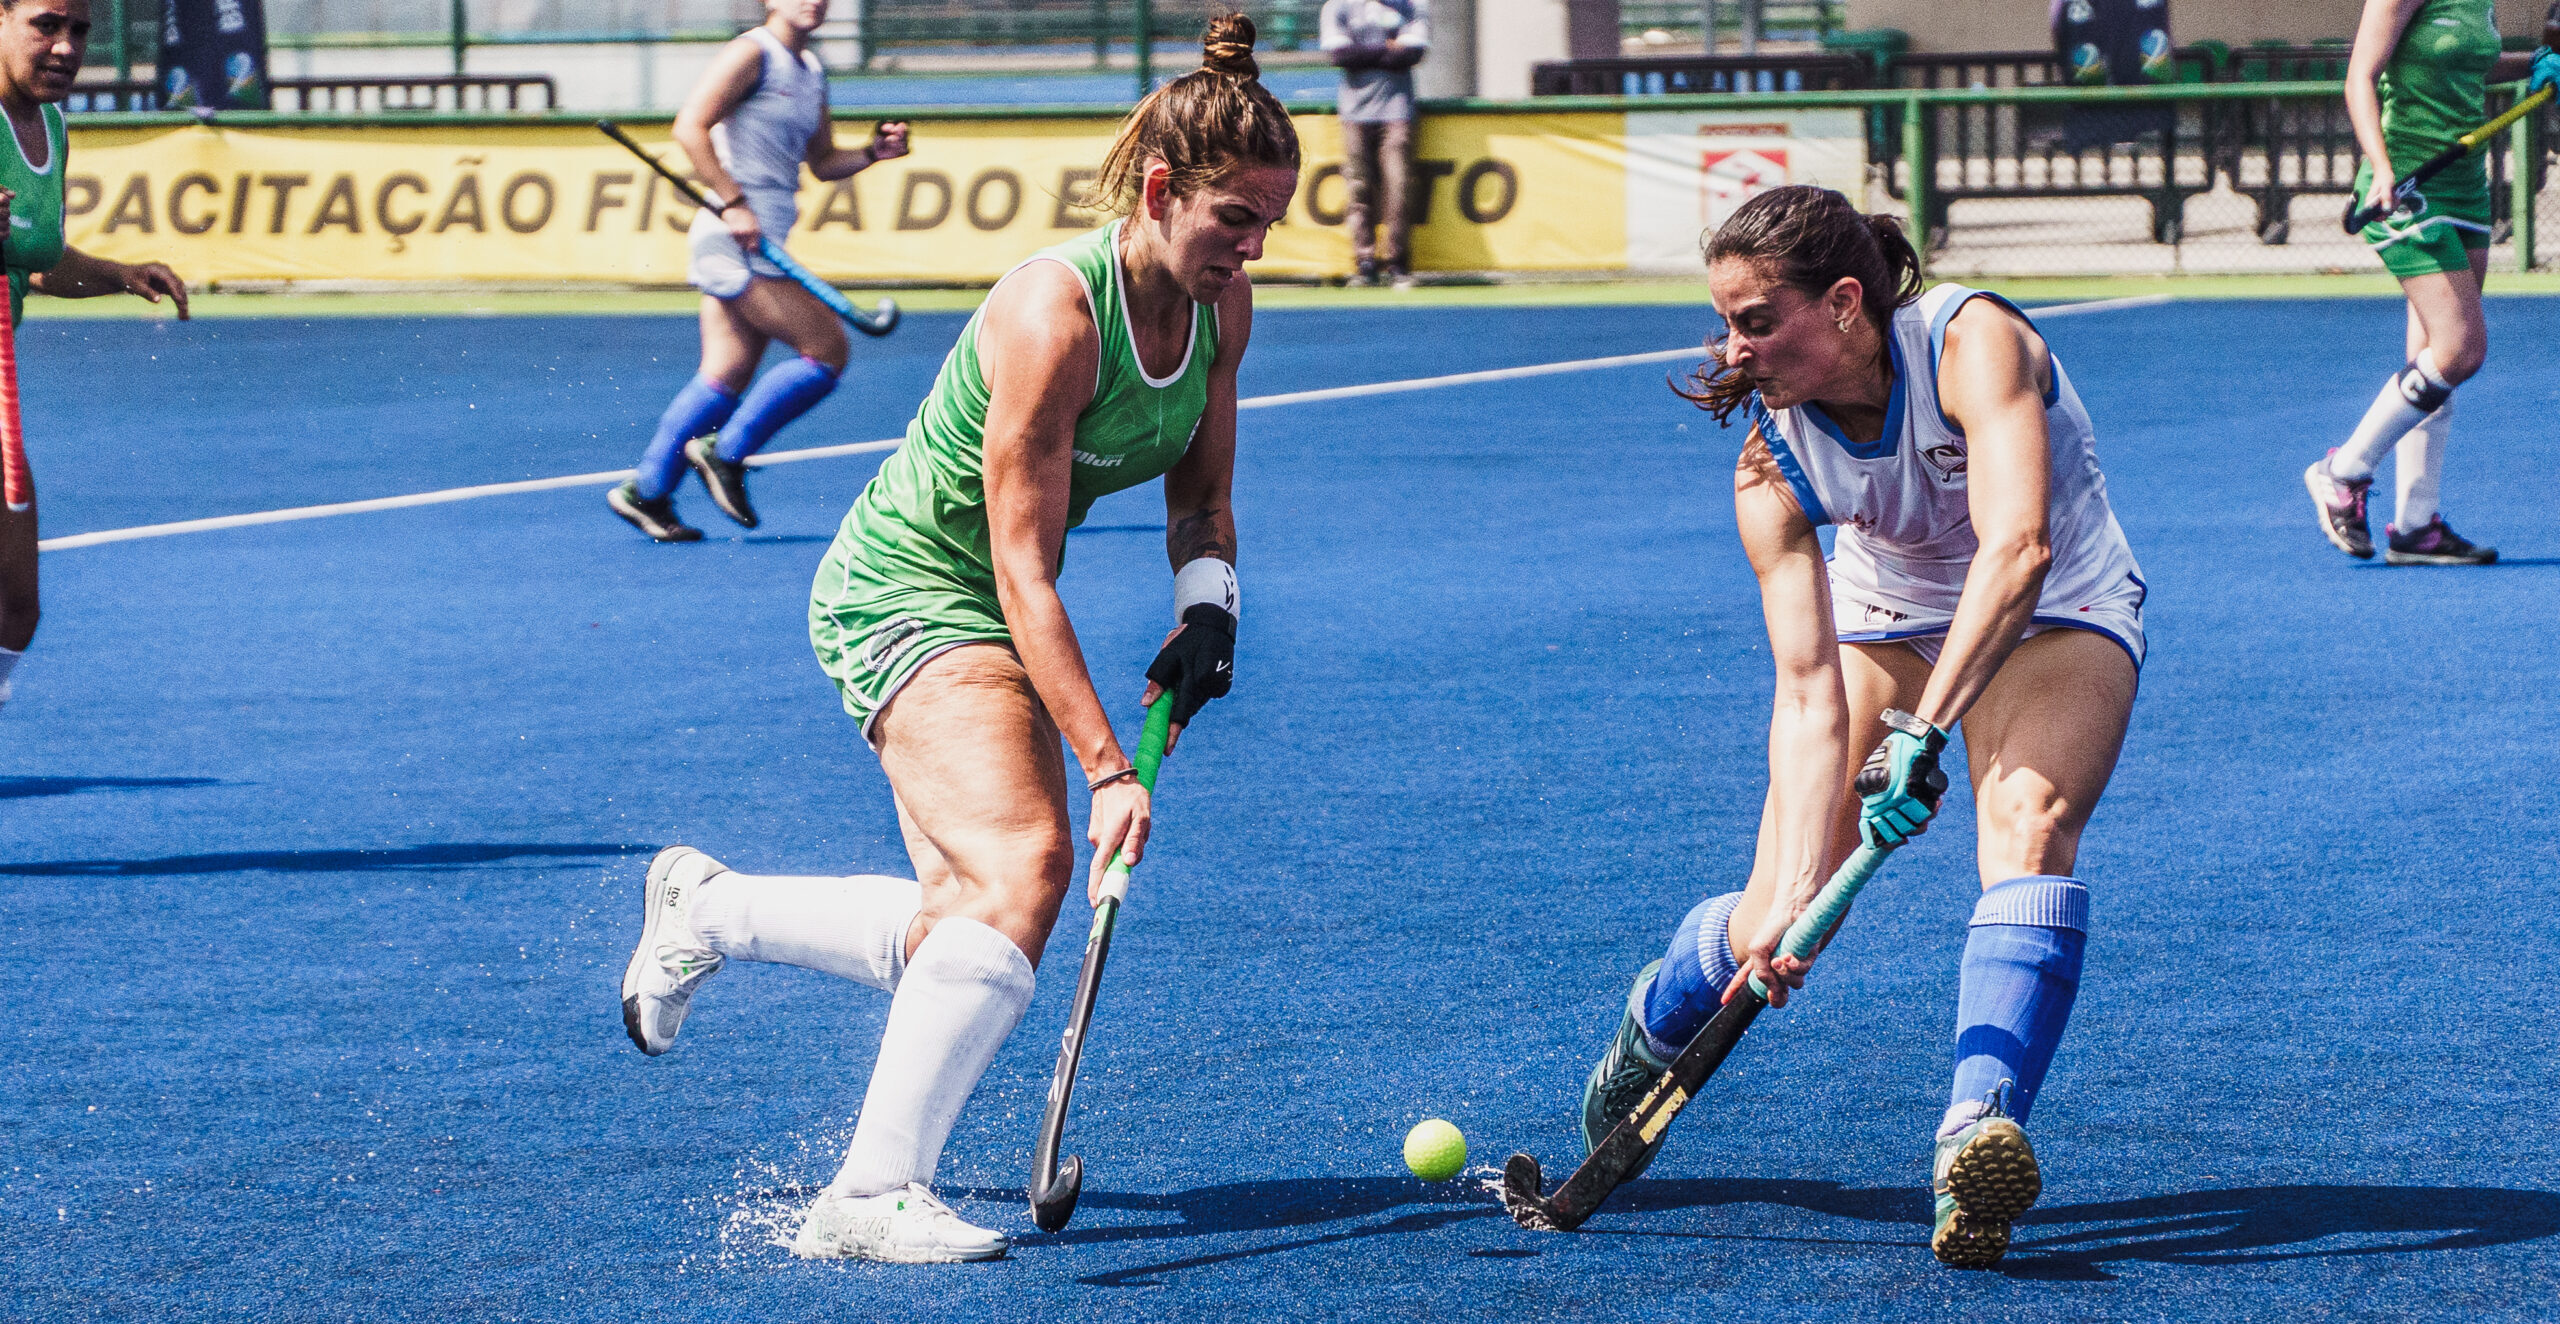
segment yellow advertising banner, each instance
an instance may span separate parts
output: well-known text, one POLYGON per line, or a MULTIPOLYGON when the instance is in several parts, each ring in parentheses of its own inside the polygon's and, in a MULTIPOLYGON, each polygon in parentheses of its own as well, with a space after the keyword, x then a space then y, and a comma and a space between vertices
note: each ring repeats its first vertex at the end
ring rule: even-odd
MULTIPOLYGON (((167 260, 192 282, 605 282, 680 285, 691 209, 645 167, 590 126, 562 123, 253 125, 75 126, 65 186, 70 243, 111 258, 167 260)), ((836 281, 987 283, 1032 252, 1098 223, 1077 205, 1119 122, 1114 116, 916 120, 913 153, 834 184, 806 183, 789 247, 809 268, 836 281)), ((1425 270, 1613 271, 1627 266, 1625 115, 1486 113, 1427 118, 1416 146, 1414 265, 1425 270)), ((1308 166, 1287 220, 1273 231, 1261 271, 1292 277, 1340 276, 1351 271, 1340 125, 1329 115, 1298 118, 1308 166)), ((671 161, 680 159, 663 126, 633 125, 633 135, 671 161)))

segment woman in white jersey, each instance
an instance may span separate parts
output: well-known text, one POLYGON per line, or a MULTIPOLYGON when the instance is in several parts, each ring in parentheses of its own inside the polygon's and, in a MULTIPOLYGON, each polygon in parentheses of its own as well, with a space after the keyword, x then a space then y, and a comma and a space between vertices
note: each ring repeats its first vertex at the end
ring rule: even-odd
POLYGON ((1759 581, 1777 676, 1770 740, 1771 778, 1748 888, 1702 901, 1678 927, 1664 957, 1637 976, 1621 1026, 1585 1091, 1585 1141, 1596 1146, 1729 996, 1756 974, 1780 1006, 1811 964, 1776 954, 1780 938, 1862 836, 1895 843, 1920 832, 1936 806, 1931 773, 1953 729, 1963 729, 1979 820, 1980 899, 1972 912, 1960 987, 1953 1099, 1936 1132, 1934 1253, 1950 1266, 1987 1267, 2006 1251, 2010 1225, 2041 1189, 2023 1129, 2078 988, 2089 893, 2073 876, 2079 836, 2107 783, 2126 729, 2143 650, 2141 573, 2109 508, 2088 417, 2062 368, 2023 313, 1999 297, 1947 284, 1920 295, 1917 259, 1894 219, 1862 215, 1836 191, 1790 185, 1749 200, 1706 243, 1711 295, 1729 330, 1689 396, 1723 421, 1739 411, 1751 426, 1735 475, 1738 530, 1759 581), (1867 750, 1878 787, 1860 801, 1850 782, 1867 750), (1816 529, 1838 526, 1827 565, 1816 529))
POLYGON ((820 181, 836 181, 908 151, 906 124, 884 122, 861 150, 839 149, 828 117, 826 71, 807 43, 827 16, 828 0, 766 0, 767 20, 725 46, 675 119, 673 131, 703 189, 724 210, 696 212, 689 234, 688 281, 701 291, 701 368, 666 409, 632 479, 608 492, 614 512, 658 542, 696 541, 702 534, 679 518, 671 496, 688 464, 700 473, 716 504, 743 527, 758 525, 744 486, 745 461, 783 427, 833 392, 848 357, 844 330, 836 315, 759 252, 760 238, 781 244, 798 219, 799 170, 804 161, 820 181), (768 346, 778 339, 796 355, 758 378, 757 369, 768 346))

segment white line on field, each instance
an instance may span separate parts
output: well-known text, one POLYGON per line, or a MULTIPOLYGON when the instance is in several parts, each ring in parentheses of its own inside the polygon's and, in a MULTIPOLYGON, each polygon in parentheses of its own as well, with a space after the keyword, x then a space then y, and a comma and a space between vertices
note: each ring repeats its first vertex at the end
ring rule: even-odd
MULTIPOLYGON (((409 508, 558 489, 613 485, 633 476, 627 469, 464 487, 381 498, 287 508, 68 535, 39 542, 41 551, 55 551, 135 540, 409 508)), ((1238 402, 1240 411, 1418 391, 1702 357, 1702 347, 1691 347, 1251 397, 1238 402)), ((903 437, 884 440, 768 452, 748 458, 747 465, 760 467, 891 450, 902 444, 903 437)), ((2155 294, 2034 308, 2029 311, 2038 318, 2148 306, 2169 302, 2169 295, 2155 294)))

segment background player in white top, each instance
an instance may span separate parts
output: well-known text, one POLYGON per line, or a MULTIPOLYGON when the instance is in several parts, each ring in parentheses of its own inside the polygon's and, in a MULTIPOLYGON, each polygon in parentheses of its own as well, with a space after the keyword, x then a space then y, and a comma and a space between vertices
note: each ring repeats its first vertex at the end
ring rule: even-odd
POLYGON ((1743 409, 1753 424, 1736 471, 1736 520, 1760 584, 1777 677, 1770 737, 1770 783, 1748 888, 1701 902, 1679 926, 1663 959, 1637 976, 1621 1026, 1585 1093, 1585 1142, 1596 1146, 1745 978, 1756 974, 1779 1006, 1811 964, 1776 955, 1779 939, 1861 835, 1897 842, 1923 830, 1935 797, 1920 789, 1955 727, 1964 732, 1979 821, 1980 896, 1962 964, 1953 1098, 1937 1132, 1933 1251, 1950 1266, 1987 1267, 2006 1251, 2010 1222, 2036 1198, 2041 1181, 2022 1129, 2077 993, 2088 890, 2072 877, 2080 834, 2108 780, 2127 726, 2141 654, 2141 580, 2106 502, 2083 408, 2033 325, 2003 300, 1947 286, 1919 299, 1916 257, 1893 219, 1863 216, 1833 191, 1791 185, 1746 202, 1707 244, 1711 294, 1730 331, 1691 396, 1721 419, 1743 409), (1847 793, 1860 752, 1886 781, 1863 805, 1847 793), (1837 522, 1837 557, 1827 566, 1816 526, 1837 522))
POLYGON ((693 465, 724 512, 749 529, 759 522, 745 494, 743 462, 784 426, 831 393, 848 358, 844 330, 836 315, 756 251, 761 236, 780 244, 797 220, 798 171, 804 161, 820 181, 836 181, 908 151, 906 123, 883 123, 861 150, 838 148, 827 114, 826 72, 807 44, 828 13, 828 0, 766 0, 767 20, 726 45, 678 114, 672 129, 705 193, 726 209, 697 212, 691 227, 688 279, 704 293, 700 312, 703 349, 700 370, 668 406, 633 478, 607 494, 613 510, 658 542, 694 541, 702 535, 679 519, 671 497, 687 464, 693 465), (757 380, 756 368, 775 339, 797 354, 757 380))

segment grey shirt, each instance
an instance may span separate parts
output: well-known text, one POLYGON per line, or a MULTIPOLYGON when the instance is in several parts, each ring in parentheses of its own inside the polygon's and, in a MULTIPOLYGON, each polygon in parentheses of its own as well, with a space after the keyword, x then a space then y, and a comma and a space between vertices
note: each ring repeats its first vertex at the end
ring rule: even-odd
POLYGON ((1427 49, 1429 0, 1326 0, 1320 15, 1320 47, 1344 72, 1337 113, 1344 122, 1410 122, 1415 116, 1412 67, 1427 49))

